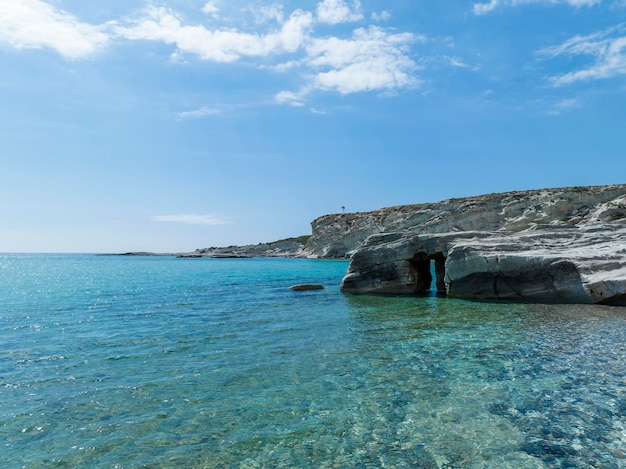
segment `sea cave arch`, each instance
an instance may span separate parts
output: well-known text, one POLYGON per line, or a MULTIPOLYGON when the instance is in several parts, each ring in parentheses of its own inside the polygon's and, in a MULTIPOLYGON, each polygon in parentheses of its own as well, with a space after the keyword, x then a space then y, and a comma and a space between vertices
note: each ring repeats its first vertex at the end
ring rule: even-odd
POLYGON ((424 252, 417 252, 408 262, 414 272, 415 280, 415 293, 425 293, 431 291, 435 291, 438 293, 445 293, 446 289, 445 282, 445 263, 446 259, 443 252, 428 253, 424 252), (433 284, 433 277, 436 282, 433 284))

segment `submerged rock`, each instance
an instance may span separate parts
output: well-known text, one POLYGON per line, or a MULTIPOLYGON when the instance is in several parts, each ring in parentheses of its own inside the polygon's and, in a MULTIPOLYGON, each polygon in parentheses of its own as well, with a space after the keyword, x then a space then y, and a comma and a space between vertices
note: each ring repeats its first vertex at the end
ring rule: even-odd
POLYGON ((298 291, 303 291, 320 290, 324 289, 324 286, 320 284, 297 284, 299 285, 294 285, 288 288, 291 290, 298 291))

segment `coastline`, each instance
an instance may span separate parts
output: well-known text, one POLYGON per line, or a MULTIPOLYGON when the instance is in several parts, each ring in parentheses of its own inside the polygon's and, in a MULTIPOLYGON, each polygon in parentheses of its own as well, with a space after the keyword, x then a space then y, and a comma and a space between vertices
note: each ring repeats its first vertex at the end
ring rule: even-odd
POLYGON ((439 202, 389 207, 373 211, 324 215, 311 222, 311 234, 253 245, 203 248, 187 253, 166 254, 162 253, 134 252, 119 254, 126 256, 174 256, 182 258, 243 258, 268 257, 351 260, 348 271, 342 282, 342 291, 357 294, 414 294, 430 290, 433 281, 430 264, 435 262, 437 289, 440 293, 466 299, 563 303, 594 303, 626 305, 626 258, 626 184, 603 186, 581 186, 500 193, 444 200, 439 202), (574 244, 577 249, 566 249, 574 244))

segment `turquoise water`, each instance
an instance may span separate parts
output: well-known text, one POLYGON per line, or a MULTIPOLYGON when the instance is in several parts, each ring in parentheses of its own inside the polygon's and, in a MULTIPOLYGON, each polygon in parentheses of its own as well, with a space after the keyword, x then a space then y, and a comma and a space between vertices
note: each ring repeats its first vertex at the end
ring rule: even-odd
POLYGON ((265 259, 194 259, 103 257, 84 255, 0 255, 0 468, 56 468, 379 468, 626 468, 626 308, 473 303, 433 297, 398 298, 342 295, 337 287, 348 263, 332 261, 265 259), (324 283, 325 291, 291 292, 287 286, 306 282, 324 283))

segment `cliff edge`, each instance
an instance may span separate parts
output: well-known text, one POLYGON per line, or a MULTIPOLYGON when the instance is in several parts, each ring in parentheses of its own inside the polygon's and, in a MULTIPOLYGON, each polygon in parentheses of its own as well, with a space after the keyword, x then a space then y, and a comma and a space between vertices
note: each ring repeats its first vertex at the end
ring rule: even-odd
POLYGON ((418 230, 422 233, 435 233, 481 231, 519 232, 539 226, 564 227, 579 227, 626 218, 626 184, 622 185, 573 187, 500 193, 444 200, 440 202, 390 207, 368 212, 324 215, 312 221, 312 235, 303 248, 303 256, 318 258, 345 258, 362 245, 368 237, 375 234, 404 232, 418 230))

